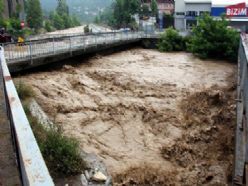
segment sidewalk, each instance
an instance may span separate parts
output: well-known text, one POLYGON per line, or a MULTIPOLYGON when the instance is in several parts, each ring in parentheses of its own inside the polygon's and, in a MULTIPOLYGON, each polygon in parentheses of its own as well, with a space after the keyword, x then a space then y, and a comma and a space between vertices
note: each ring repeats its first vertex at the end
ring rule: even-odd
POLYGON ((14 186, 21 185, 21 180, 20 180, 18 168, 17 163, 15 156, 16 156, 14 151, 12 142, 11 131, 9 121, 7 115, 5 99, 4 92, 2 74, 1 67, 0 70, 0 186, 14 186))

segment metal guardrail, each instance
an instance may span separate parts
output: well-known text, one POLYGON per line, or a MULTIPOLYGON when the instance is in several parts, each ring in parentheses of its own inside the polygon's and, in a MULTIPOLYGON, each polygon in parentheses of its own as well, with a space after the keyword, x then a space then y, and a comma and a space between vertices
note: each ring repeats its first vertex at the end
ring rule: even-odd
POLYGON ((85 35, 75 35, 49 38, 31 41, 24 42, 21 46, 17 43, 8 43, 2 44, 5 50, 5 55, 7 63, 19 61, 28 60, 32 61, 32 59, 37 58, 44 56, 48 56, 62 53, 71 52, 78 50, 98 46, 96 45, 112 44, 120 42, 124 42, 133 40, 137 40, 143 38, 150 38, 157 37, 158 33, 151 34, 147 34, 144 32, 109 32, 107 33, 101 33, 85 35))
POLYGON ((234 166, 233 185, 243 185, 248 183, 248 119, 247 121, 248 115, 248 74, 247 70, 248 68, 248 41, 245 34, 241 34, 240 44, 239 49, 238 70, 237 91, 237 121, 235 139, 235 155, 234 166))
POLYGON ((4 85, 4 89, 6 97, 7 107, 12 130, 14 133, 13 135, 15 139, 17 152, 18 161, 20 168, 20 172, 23 186, 53 186, 54 184, 47 168, 44 161, 31 128, 23 108, 17 93, 16 89, 12 80, 5 60, 4 53, 4 49, 0 46, 0 60, 2 68, 3 73, 4 85))

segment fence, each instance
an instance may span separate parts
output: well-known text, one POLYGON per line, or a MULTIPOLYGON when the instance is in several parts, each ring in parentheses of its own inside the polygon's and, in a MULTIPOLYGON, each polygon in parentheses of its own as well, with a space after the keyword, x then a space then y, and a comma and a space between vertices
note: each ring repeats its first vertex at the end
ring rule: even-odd
POLYGON ((248 62, 248 46, 247 48, 248 40, 246 39, 246 35, 241 35, 239 51, 238 68, 237 94, 237 122, 235 138, 235 153, 234 170, 233 185, 241 185, 245 184, 246 180, 248 177, 248 122, 247 120, 248 116, 248 112, 246 112, 248 108, 248 76, 247 72, 248 62))
POLYGON ((29 123, 23 108, 12 80, 8 69, 4 55, 4 49, 0 46, 0 60, 2 68, 3 73, 4 85, 4 90, 6 97, 8 115, 13 133, 14 141, 16 146, 17 151, 18 163, 20 168, 20 172, 23 186, 27 186, 31 185, 34 186, 53 186, 54 184, 51 178, 42 156, 36 141, 29 123))
POLYGON ((76 35, 56 37, 42 39, 29 41, 25 42, 21 44, 15 43, 8 43, 2 44, 5 50, 5 56, 7 62, 14 62, 18 61, 31 60, 31 62, 33 58, 39 58, 39 57, 52 55, 69 52, 72 52, 76 50, 84 49, 91 47, 97 47, 97 45, 101 45, 112 44, 120 42, 124 42, 132 40, 138 40, 142 38, 150 38, 157 37, 158 33, 151 34, 147 34, 143 32, 110 32, 108 33, 101 33, 85 35, 76 35))

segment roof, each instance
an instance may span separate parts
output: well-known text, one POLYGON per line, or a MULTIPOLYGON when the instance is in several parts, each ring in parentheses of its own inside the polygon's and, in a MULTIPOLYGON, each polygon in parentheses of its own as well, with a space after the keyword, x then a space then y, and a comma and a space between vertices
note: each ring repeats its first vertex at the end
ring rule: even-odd
MULTIPOLYGON (((160 3, 158 4, 163 3, 174 3, 174 0, 157 0, 157 3, 160 3)), ((151 0, 143 0, 144 3, 151 3, 151 0)))
POLYGON ((211 3, 211 0, 184 0, 185 3, 211 3))
POLYGON ((248 0, 228 0, 230 1, 226 0, 212 0, 212 6, 215 7, 223 7, 231 5, 236 5, 234 4, 242 3, 246 2, 246 5, 248 5, 248 0))

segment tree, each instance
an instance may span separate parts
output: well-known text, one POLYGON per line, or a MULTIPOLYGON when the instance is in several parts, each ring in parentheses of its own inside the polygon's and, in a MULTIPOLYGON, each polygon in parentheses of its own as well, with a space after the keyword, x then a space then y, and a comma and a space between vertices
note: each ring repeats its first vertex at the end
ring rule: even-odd
POLYGON ((179 35, 178 31, 177 31, 171 27, 169 27, 169 28, 165 30, 165 32, 161 34, 158 45, 158 49, 163 52, 164 51, 181 51, 185 49, 185 44, 182 36, 179 35))
POLYGON ((61 16, 65 14, 68 15, 69 15, 69 10, 68 5, 67 5, 65 0, 58 0, 58 4, 56 10, 59 16, 60 15, 61 16))
POLYGON ((52 21, 52 23, 54 27, 55 28, 59 30, 64 29, 65 28, 64 21, 61 17, 61 16, 58 15, 57 12, 53 12, 50 14, 50 18, 52 21))
POLYGON ((52 30, 52 25, 50 21, 48 20, 46 20, 45 23, 45 28, 47 32, 51 32, 52 30))
POLYGON ((42 27, 43 18, 42 13, 41 4, 40 6, 40 1, 38 0, 27 0, 26 3, 26 12, 27 16, 26 18, 30 28, 32 28, 36 30, 36 31, 40 28, 42 27))
POLYGON ((2 15, 4 8, 3 0, 0 0, 0 19, 2 19, 2 16, 4 15, 2 15))
POLYGON ((150 12, 149 10, 149 6, 147 5, 143 5, 141 9, 140 14, 142 16, 149 16, 150 12))
POLYGON ((222 16, 221 20, 215 20, 209 15, 205 14, 200 18, 198 20, 198 25, 193 28, 191 41, 188 45, 189 50, 200 57, 205 58, 214 58, 227 59, 232 61, 236 61, 238 52, 239 40, 239 33, 233 29, 228 27, 229 22, 222 16))
POLYGON ((131 25, 134 25, 135 19, 134 21, 133 15, 140 12, 140 1, 138 0, 116 0, 113 4, 113 9, 114 9, 113 13, 113 17, 114 21, 113 20, 114 25, 113 26, 118 28, 125 27, 131 27, 131 25))
POLYGON ((72 25, 75 26, 80 26, 81 24, 78 18, 74 15, 72 16, 71 17, 72 21, 72 25))
POLYGON ((52 26, 57 29, 59 30, 67 28, 70 28, 75 26, 79 26, 81 25, 78 19, 74 16, 70 16, 69 13, 69 9, 67 5, 65 0, 58 0, 58 4, 56 10, 56 11, 50 13, 50 17, 51 25, 52 26))
POLYGON ((158 8, 156 0, 152 0, 151 5, 151 12, 153 16, 157 16, 158 12, 158 8))
POLYGON ((94 23, 99 24, 100 20, 98 16, 96 16, 94 22, 94 23))
POLYGON ((130 2, 130 12, 132 15, 138 13, 139 13, 141 5, 141 1, 139 0, 130 0, 129 4, 130 2))

